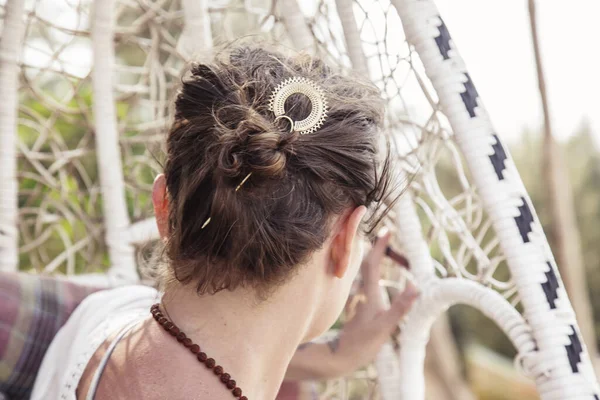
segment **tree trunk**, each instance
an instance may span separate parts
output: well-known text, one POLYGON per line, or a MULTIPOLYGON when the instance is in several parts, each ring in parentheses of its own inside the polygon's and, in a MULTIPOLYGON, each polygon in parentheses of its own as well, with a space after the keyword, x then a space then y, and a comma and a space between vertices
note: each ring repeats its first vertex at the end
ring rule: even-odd
POLYGON ((25 25, 23 20, 25 0, 8 0, 5 6, 4 26, 0 39, 0 87, 2 91, 2 100, 0 104, 0 271, 15 271, 18 267, 18 232, 17 228, 18 208, 18 185, 16 177, 17 122, 18 108, 18 102, 19 66, 18 61, 22 47, 25 25))
POLYGON ((138 280, 133 246, 129 245, 128 230, 130 223, 126 202, 121 154, 119 146, 119 137, 116 119, 115 103, 113 90, 114 86, 114 26, 113 19, 115 0, 96 0, 93 4, 92 25, 91 32, 93 51, 93 69, 92 73, 93 89, 93 105, 96 149, 102 199, 105 234, 111 265, 110 275, 120 282, 134 282, 138 280))
POLYGON ((579 233, 573 201, 571 186, 561 150, 553 137, 550 112, 547 97, 546 87, 539 45, 536 18, 535 0, 528 0, 531 31, 536 63, 538 79, 544 118, 544 125, 542 163, 543 177, 545 185, 550 212, 550 241, 564 284, 573 306, 582 335, 591 357, 595 361, 597 354, 597 345, 592 311, 587 288, 579 233))

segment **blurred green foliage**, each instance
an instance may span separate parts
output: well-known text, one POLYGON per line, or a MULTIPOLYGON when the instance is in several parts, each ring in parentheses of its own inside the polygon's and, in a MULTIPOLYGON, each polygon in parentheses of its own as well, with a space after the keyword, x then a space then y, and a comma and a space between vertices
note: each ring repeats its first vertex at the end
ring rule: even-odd
MULTIPOLYGON (((44 93, 25 91, 21 93, 18 132, 21 150, 18 160, 19 207, 21 211, 19 228, 22 248, 39 239, 42 243, 20 253, 20 267, 26 270, 50 263, 63 253, 68 245, 73 245, 86 240, 85 251, 77 251, 74 256, 74 273, 90 271, 90 266, 102 267, 107 264, 101 239, 92 227, 101 221, 101 197, 97 195, 98 172, 92 134, 86 111, 91 107, 92 93, 89 84, 75 80, 70 81, 50 80, 44 87, 44 93), (73 90, 72 98, 57 107, 51 98, 67 90, 73 90)), ((58 263, 57 272, 66 272, 67 262, 58 263)))

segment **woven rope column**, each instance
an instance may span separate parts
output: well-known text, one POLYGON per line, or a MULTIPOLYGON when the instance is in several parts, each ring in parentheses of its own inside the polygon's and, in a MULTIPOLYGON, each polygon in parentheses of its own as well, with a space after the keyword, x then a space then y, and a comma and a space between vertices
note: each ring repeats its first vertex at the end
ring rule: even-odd
POLYGON ((17 227, 18 209, 17 159, 17 120, 18 108, 19 60, 22 48, 25 25, 23 19, 25 0, 9 0, 6 4, 3 30, 0 36, 0 88, 2 88, 3 98, 0 107, 0 271, 13 271, 18 269, 18 234, 17 227))
POLYGON ((115 105, 114 90, 114 12, 115 0, 96 0, 93 4, 93 16, 91 33, 93 45, 93 65, 92 76, 94 100, 93 109, 96 130, 95 135, 99 175, 103 201, 103 213, 106 232, 105 237, 112 266, 109 274, 116 278, 117 282, 136 282, 139 278, 137 274, 134 249, 130 243, 128 231, 130 224, 125 195, 125 190, 121 154, 119 146, 119 135, 115 105))
POLYGON ((597 399, 599 391, 587 352, 579 334, 573 311, 561 281, 552 255, 535 212, 515 166, 492 126, 474 85, 433 1, 425 0, 393 0, 394 4, 402 20, 408 41, 416 48, 427 74, 438 94, 443 111, 448 118, 455 133, 455 139, 465 157, 476 185, 499 238, 513 277, 516 283, 528 322, 532 328, 539 351, 539 365, 547 372, 546 379, 537 381, 541 399, 597 399))

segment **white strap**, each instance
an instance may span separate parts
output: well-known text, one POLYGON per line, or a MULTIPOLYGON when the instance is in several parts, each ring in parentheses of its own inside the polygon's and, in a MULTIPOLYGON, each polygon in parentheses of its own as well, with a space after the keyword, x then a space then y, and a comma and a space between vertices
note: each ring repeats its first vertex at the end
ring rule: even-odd
POLYGON ((94 400, 97 389, 104 370, 112 353, 124 335, 128 333, 139 321, 134 321, 122 329, 110 345, 104 355, 95 372, 94 376, 87 393, 86 400, 94 400))

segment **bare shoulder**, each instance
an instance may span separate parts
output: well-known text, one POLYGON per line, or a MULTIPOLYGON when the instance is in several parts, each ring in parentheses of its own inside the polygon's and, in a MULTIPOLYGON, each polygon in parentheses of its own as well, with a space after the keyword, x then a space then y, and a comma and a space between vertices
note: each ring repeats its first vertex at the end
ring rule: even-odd
MULTIPOLYGON (((102 375, 95 400, 134 399, 161 400, 230 398, 232 394, 223 391, 223 387, 213 375, 197 361, 190 352, 182 351, 181 345, 148 318, 122 339, 116 347, 102 375)), ((112 339, 110 337, 96 352, 89 362, 84 371, 77 390, 77 398, 81 400, 85 399, 95 372, 112 339)))

